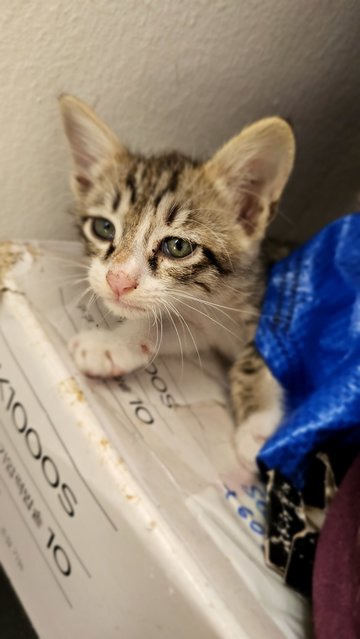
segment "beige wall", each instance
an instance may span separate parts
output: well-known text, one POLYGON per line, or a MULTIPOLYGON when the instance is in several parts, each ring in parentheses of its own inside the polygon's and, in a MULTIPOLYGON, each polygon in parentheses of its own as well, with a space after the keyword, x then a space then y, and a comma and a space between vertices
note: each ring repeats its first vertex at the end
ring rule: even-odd
POLYGON ((64 91, 73 92, 95 106, 125 141, 137 149, 148 151, 177 147, 189 153, 207 155, 246 123, 263 115, 278 113, 293 120, 299 141, 298 162, 277 226, 288 236, 304 237, 326 220, 351 208, 355 192, 360 184, 360 3, 355 0, 131 0, 0 0, 0 127, 1 143, 0 166, 0 237, 71 238, 74 233, 66 211, 70 198, 67 183, 68 157, 57 114, 56 95, 64 91))

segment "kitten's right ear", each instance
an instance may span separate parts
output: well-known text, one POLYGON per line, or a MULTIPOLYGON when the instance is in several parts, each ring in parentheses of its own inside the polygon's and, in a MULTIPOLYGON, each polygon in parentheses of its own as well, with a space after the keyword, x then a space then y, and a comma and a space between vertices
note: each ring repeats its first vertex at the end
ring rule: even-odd
POLYGON ((70 95, 63 95, 58 99, 66 135, 70 144, 74 165, 73 181, 72 185, 76 195, 84 195, 90 190, 105 165, 109 165, 115 158, 126 154, 126 150, 120 143, 115 135, 95 113, 92 109, 80 100, 70 95))
POLYGON ((293 166, 295 153, 295 140, 292 130, 286 121, 278 117, 270 117, 261 120, 249 126, 223 146, 205 165, 205 170, 225 202, 225 209, 235 214, 236 221, 240 224, 247 235, 253 239, 262 239, 268 223, 276 210, 276 206, 287 182, 293 166))

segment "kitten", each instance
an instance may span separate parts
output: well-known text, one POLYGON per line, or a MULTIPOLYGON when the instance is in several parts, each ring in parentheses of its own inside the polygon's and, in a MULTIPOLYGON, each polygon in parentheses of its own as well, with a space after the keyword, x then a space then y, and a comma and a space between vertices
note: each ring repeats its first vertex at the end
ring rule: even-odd
POLYGON ((267 225, 272 217, 293 166, 295 143, 291 129, 285 121, 276 117, 264 119, 246 128, 226 144, 207 163, 196 162, 179 153, 166 154, 147 158, 130 152, 88 106, 74 97, 65 95, 60 98, 61 113, 73 160, 72 186, 75 197, 75 214, 91 258, 89 281, 93 290, 113 313, 128 319, 114 331, 97 330, 80 333, 68 345, 79 370, 90 376, 109 377, 124 375, 147 365, 158 351, 162 354, 179 353, 179 341, 184 354, 213 349, 229 360, 231 395, 237 426, 236 441, 239 458, 248 469, 254 469, 256 454, 264 441, 279 424, 282 414, 282 393, 280 387, 258 354, 253 341, 265 286, 265 269, 261 246, 267 225))

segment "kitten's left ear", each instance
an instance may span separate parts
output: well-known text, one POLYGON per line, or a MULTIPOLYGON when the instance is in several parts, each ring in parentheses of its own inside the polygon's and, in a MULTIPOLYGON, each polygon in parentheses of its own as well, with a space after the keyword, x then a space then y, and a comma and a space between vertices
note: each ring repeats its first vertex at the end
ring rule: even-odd
POLYGON ((229 208, 229 212, 234 211, 237 219, 248 235, 258 239, 264 235, 266 226, 271 218, 293 167, 295 151, 295 140, 291 128, 284 119, 273 117, 261 120, 245 129, 221 148, 205 166, 206 173, 220 193, 229 208))
POLYGON ((94 183, 99 177, 105 167, 110 165, 116 157, 125 156, 127 152, 110 128, 102 121, 90 107, 76 97, 69 95, 63 95, 58 99, 66 135, 68 139, 74 163, 74 169, 72 185, 76 195, 80 196, 86 194, 92 187, 94 183))

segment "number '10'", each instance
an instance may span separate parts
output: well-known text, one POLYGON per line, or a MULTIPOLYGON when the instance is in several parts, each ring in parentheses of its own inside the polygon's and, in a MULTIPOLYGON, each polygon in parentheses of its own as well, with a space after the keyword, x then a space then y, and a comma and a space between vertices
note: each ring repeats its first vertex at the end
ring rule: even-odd
POLYGON ((53 555, 55 563, 59 571, 65 576, 69 576, 71 573, 71 564, 67 554, 62 547, 57 544, 52 545, 56 534, 49 527, 50 536, 47 544, 47 548, 52 550, 53 555))

